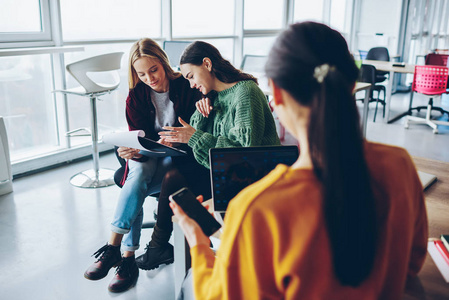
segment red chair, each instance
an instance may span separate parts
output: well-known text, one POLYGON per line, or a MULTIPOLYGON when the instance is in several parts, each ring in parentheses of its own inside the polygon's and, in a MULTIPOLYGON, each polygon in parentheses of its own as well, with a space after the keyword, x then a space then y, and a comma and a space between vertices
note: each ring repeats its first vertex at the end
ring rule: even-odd
MULTIPOLYGON (((427 107, 424 107, 427 109, 426 118, 422 118, 408 115, 405 124, 405 128, 409 128, 409 124, 426 124, 433 128, 433 133, 438 133, 437 125, 445 125, 449 126, 449 122, 431 120, 431 111, 436 108, 433 105, 433 98, 436 96, 440 96, 445 93, 448 80, 449 67, 439 66, 415 66, 415 70, 412 88, 412 93, 416 92, 424 95, 430 97, 427 107)), ((449 112, 445 111, 449 116, 449 112)))

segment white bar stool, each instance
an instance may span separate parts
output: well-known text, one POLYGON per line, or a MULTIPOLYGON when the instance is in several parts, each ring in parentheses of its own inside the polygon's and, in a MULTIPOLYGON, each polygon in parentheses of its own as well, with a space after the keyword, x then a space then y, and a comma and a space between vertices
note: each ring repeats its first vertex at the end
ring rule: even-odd
POLYGON ((79 136, 85 136, 90 135, 92 138, 93 169, 91 169, 78 173, 71 177, 70 183, 75 186, 85 188, 96 188, 114 185, 114 176, 115 170, 99 168, 98 131, 96 103, 98 97, 109 93, 118 88, 120 82, 120 78, 118 73, 123 52, 116 52, 92 57, 66 65, 67 71, 72 75, 81 86, 70 89, 53 91, 67 94, 71 94, 80 96, 89 97, 91 109, 91 129, 85 128, 81 128, 70 131, 65 135, 72 137, 79 136), (105 72, 108 71, 114 71, 112 73, 114 82, 111 84, 106 84, 95 82, 88 76, 88 73, 97 72, 105 72), (84 131, 88 133, 78 133, 84 131))

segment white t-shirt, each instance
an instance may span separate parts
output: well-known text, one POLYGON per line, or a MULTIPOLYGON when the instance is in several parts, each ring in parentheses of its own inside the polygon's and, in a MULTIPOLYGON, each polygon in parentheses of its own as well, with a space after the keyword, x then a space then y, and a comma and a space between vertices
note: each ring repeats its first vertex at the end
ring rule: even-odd
POLYGON ((151 99, 156 111, 155 122, 154 127, 157 132, 161 131, 163 126, 174 126, 176 122, 176 116, 174 108, 174 104, 169 98, 169 92, 162 93, 158 93, 151 89, 151 99))

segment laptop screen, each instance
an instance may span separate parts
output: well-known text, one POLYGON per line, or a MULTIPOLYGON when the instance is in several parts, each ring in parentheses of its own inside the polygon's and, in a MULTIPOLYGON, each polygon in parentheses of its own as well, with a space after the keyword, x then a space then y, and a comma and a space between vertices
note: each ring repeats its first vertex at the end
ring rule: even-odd
POLYGON ((259 180, 275 168, 279 164, 291 165, 297 160, 299 153, 297 146, 263 146, 259 147, 245 147, 223 148, 212 148, 209 152, 210 168, 212 191, 215 211, 220 212, 226 211, 229 201, 243 189, 247 186, 259 180))

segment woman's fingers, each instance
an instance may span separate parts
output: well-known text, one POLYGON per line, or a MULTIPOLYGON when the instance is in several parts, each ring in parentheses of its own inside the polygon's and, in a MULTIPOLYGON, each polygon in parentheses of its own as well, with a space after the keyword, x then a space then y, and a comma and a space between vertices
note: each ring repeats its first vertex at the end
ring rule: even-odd
POLYGON ((203 195, 200 195, 196 197, 197 200, 201 203, 202 203, 204 199, 203 200, 203 195))
POLYGON ((208 117, 212 109, 213 109, 211 105, 210 106, 210 102, 209 98, 203 98, 195 103, 197 109, 204 117, 208 117))
POLYGON ((118 155, 122 158, 125 159, 131 159, 136 155, 137 155, 140 150, 138 149, 131 148, 125 147, 119 147, 117 150, 118 155))
POLYGON ((196 245, 203 244, 209 246, 210 242, 209 238, 205 235, 196 221, 187 216, 180 206, 173 202, 170 202, 169 204, 174 214, 178 218, 178 223, 183 232, 188 243, 191 248, 195 247, 196 245))

